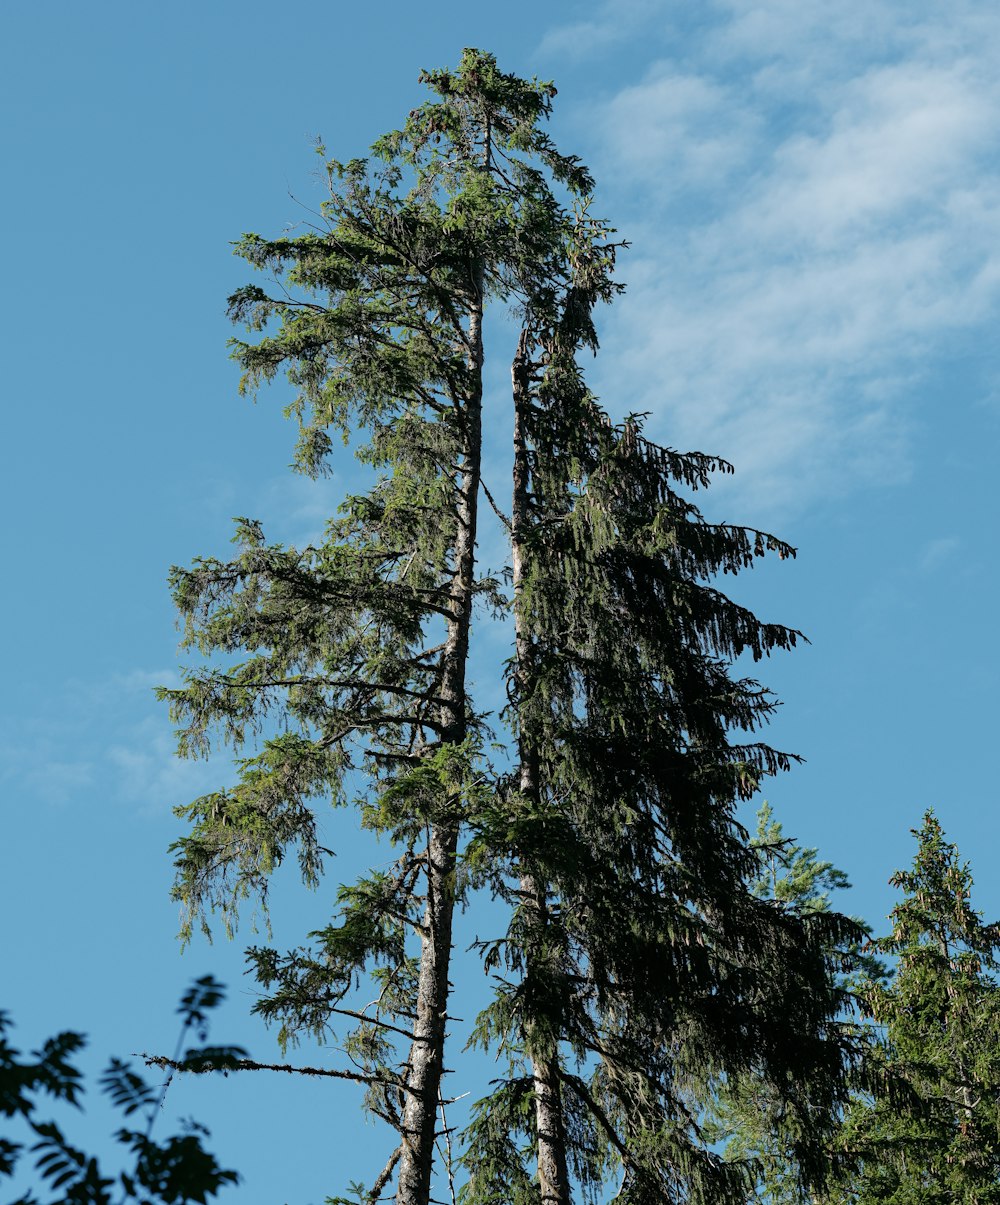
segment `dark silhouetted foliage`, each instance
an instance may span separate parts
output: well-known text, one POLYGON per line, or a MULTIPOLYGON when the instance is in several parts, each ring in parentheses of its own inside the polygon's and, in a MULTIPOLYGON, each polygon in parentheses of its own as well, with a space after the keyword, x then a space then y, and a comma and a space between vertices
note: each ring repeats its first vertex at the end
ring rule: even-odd
MULTIPOLYGON (((100 1078, 101 1088, 126 1118, 138 1113, 146 1123, 144 1130, 118 1129, 114 1138, 128 1156, 128 1171, 109 1175, 97 1158, 76 1147, 54 1121, 39 1119, 39 1100, 46 1097, 79 1107, 84 1082, 72 1059, 86 1043, 82 1035, 71 1031, 58 1034, 25 1059, 9 1042, 11 1019, 0 1012, 0 1116, 26 1129, 40 1183, 37 1189, 22 1193, 11 1205, 123 1205, 130 1200, 146 1205, 205 1205, 227 1185, 239 1182, 237 1172, 222 1168, 201 1143, 209 1131, 189 1121, 184 1132, 159 1142, 151 1136, 167 1085, 152 1085, 128 1064, 114 1057, 100 1078)), ((223 1000, 223 987, 209 976, 196 981, 183 997, 179 1010, 183 1019, 178 1055, 192 1029, 204 1040, 209 1011, 223 1000)), ((0 1136, 0 1178, 14 1177, 26 1143, 0 1136)), ((246 1053, 236 1047, 217 1048, 231 1059, 246 1053)))

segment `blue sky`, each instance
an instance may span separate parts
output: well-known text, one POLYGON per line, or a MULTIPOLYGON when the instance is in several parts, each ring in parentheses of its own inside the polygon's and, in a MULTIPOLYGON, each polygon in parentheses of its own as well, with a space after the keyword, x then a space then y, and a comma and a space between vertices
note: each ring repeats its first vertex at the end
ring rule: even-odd
MULTIPOLYGON (((733 588, 765 616, 803 628, 813 643, 761 671, 786 703, 770 736, 808 761, 767 791, 787 829, 847 870, 855 888, 841 903, 880 927, 893 898, 885 880, 912 857, 911 828, 931 805, 973 866, 981 909, 1000 917, 994 760, 998 661, 991 620, 997 588, 1000 264, 1000 15, 991 3, 768 0, 457 5, 342 6, 303 0, 288 14, 253 0, 163 5, 49 2, 5 6, 0 71, 6 286, 2 296, 6 406, 2 456, 5 671, 0 767, 4 809, 4 996, 26 1044, 64 1025, 90 1032, 94 1059, 173 1044, 173 1003, 187 979, 210 969, 233 988, 215 1031, 267 1058, 272 1040, 247 1021, 240 944, 178 950, 166 846, 179 832, 170 808, 223 781, 225 767, 175 761, 169 725, 150 690, 177 675, 176 630, 164 579, 170 565, 227 550, 231 515, 258 516, 277 537, 299 540, 316 531, 344 488, 343 476, 316 488, 286 472, 294 435, 278 416, 280 391, 254 406, 238 398, 223 299, 245 276, 228 245, 244 231, 281 232, 318 196, 311 140, 319 134, 336 155, 355 156, 422 98, 418 69, 455 62, 464 44, 494 50, 504 68, 557 81, 556 140, 591 164, 599 184, 595 206, 634 244, 621 263, 629 291, 602 320, 603 349, 591 379, 613 412, 650 411, 649 432, 668 444, 724 454, 738 470, 705 501, 710 514, 775 530, 800 548, 798 560, 768 567, 733 588)), ((383 1135, 358 1125, 351 1090, 228 1081, 172 1088, 170 1110, 208 1121, 221 1156, 246 1173, 245 1199, 308 1205, 379 1166, 383 1135)), ((335 882, 360 855, 351 818, 331 817, 326 833, 345 852, 326 887, 305 900, 289 875, 275 889, 277 939, 292 943, 327 916, 335 882)))

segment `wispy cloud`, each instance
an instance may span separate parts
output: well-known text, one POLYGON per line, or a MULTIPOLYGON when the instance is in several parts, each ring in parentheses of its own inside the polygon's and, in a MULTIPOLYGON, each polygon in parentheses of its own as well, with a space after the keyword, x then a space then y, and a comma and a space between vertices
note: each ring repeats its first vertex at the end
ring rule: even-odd
POLYGON ((177 686, 180 678, 174 669, 158 671, 138 670, 93 682, 69 681, 59 693, 59 711, 48 710, 43 717, 30 713, 10 721, 5 741, 0 744, 0 780, 8 797, 55 806, 73 805, 85 798, 142 814, 162 816, 175 806, 225 784, 231 776, 225 754, 206 760, 178 760, 165 708, 154 700, 151 689, 156 685, 177 686))
MULTIPOLYGON (((594 101, 581 122, 602 187, 601 208, 615 215, 635 246, 622 265, 630 289, 607 320, 597 386, 615 407, 651 411, 653 433, 676 446, 697 446, 724 454, 738 466, 737 485, 758 513, 783 513, 867 483, 901 480, 907 473, 914 402, 926 367, 954 355, 955 338, 995 322, 1000 304, 1000 85, 994 68, 1000 44, 1000 15, 984 4, 897 6, 872 0, 829 7, 809 0, 718 0, 667 57, 650 58, 643 76, 594 101)), ((665 3, 628 10, 635 30, 674 20, 679 7, 665 3)), ((617 6, 605 5, 593 20, 606 23, 617 6)))
POLYGON ((919 554, 918 569, 925 573, 933 573, 943 566, 949 564, 961 549, 962 542, 957 536, 947 536, 929 540, 919 554))
POLYGON ((658 0, 606 0, 593 8, 592 13, 583 19, 553 28, 544 35, 538 49, 539 56, 545 58, 562 55, 583 59, 603 52, 650 25, 662 22, 663 6, 658 0))
POLYGON ((115 798, 143 813, 162 814, 175 806, 186 804, 203 795, 227 785, 232 776, 226 769, 226 758, 214 758, 210 761, 178 759, 165 715, 150 715, 131 725, 103 753, 103 763, 108 771, 115 798))
POLYGON ((627 87, 615 95, 595 125, 621 167, 628 172, 630 184, 637 181, 660 192, 665 188, 675 191, 695 187, 718 188, 736 169, 748 167, 761 134, 759 113, 738 110, 732 90, 723 83, 702 75, 686 73, 662 61, 651 68, 642 82, 627 87))
POLYGON ((50 731, 43 732, 40 725, 30 736, 20 731, 0 745, 0 780, 5 798, 11 806, 20 806, 27 800, 41 800, 47 803, 67 804, 91 788, 97 776, 97 768, 94 759, 81 752, 80 757, 68 754, 63 742, 54 738, 50 731))

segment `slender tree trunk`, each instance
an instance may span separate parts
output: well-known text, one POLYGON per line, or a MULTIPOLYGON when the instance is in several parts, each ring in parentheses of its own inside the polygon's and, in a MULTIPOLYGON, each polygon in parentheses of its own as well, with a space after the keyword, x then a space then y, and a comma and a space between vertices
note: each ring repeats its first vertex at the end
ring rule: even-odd
MULTIPOLYGON (((514 408, 514 454, 511 529, 516 671, 519 697, 522 702, 532 687, 533 668, 532 645, 524 614, 523 597, 525 570, 524 542, 529 524, 530 470, 524 428, 527 409, 531 401, 529 343, 528 331, 523 329, 511 371, 514 408)), ((562 1103, 559 1052, 554 1042, 545 1050, 529 1049, 534 1089, 537 1142, 537 1167, 542 1205, 571 1205, 567 1164, 565 1122, 562 1103)), ((522 861, 520 887, 522 906, 532 911, 530 930, 540 940, 549 921, 546 884, 538 879, 522 861)), ((537 805, 539 798, 538 758, 522 716, 518 726, 519 783, 521 795, 537 805)), ((537 956, 529 944, 525 952, 527 974, 538 973, 537 956)))
MULTIPOLYGON (((565 1125, 562 1097, 559 1052, 553 1042, 546 1050, 533 1049, 530 1053, 534 1093, 537 1136, 537 1171, 542 1205, 572 1205, 568 1176, 565 1125)), ((520 882, 522 897, 535 913, 534 923, 540 934, 548 922, 545 887, 531 873, 522 875, 520 882)), ((532 973, 532 950, 526 952, 526 971, 532 973)))
MULTIPOLYGON (((455 892, 456 857, 461 819, 461 799, 454 799, 430 828, 427 851, 427 899, 423 923, 415 1023, 407 1070, 407 1089, 402 1111, 402 1150, 396 1197, 397 1205, 428 1205, 445 1045, 455 892)), ((459 487, 453 580, 440 687, 442 744, 458 745, 466 738, 466 672, 473 601, 478 496, 481 470, 482 344, 482 272, 475 280, 478 299, 470 311, 468 333, 470 367, 475 386, 461 403, 459 418, 464 433, 462 467, 459 487)))

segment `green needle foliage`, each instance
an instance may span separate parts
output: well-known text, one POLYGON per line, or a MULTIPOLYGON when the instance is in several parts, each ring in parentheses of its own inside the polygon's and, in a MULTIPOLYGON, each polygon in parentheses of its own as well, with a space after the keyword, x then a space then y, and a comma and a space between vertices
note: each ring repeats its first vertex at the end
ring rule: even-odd
MULTIPOLYGON (((754 1159, 759 1171, 752 1198, 774 1205, 810 1205, 818 1199, 796 1158, 796 1146, 803 1136, 798 1118, 788 1110, 781 1092, 764 1080, 752 1079, 725 1087, 713 1102, 715 1142, 724 1143, 725 1158, 735 1161, 754 1159)), ((786 836, 767 802, 759 809, 753 844, 759 859, 759 874, 753 885, 753 894, 803 918, 831 912, 832 893, 850 888, 847 876, 828 861, 821 860, 815 848, 804 847, 786 836)), ((858 939, 870 930, 858 920, 857 929, 846 944, 840 939, 830 950, 831 972, 843 993, 845 1006, 851 1005, 861 982, 880 982, 885 973, 881 963, 861 946, 858 939)), ((857 1007, 849 1007, 841 1021, 841 1035, 858 1068, 871 1031, 853 1016, 857 1007)))
POLYGON ((403 129, 377 141, 370 160, 330 161, 321 228, 294 238, 244 237, 236 249, 251 265, 278 278, 277 296, 250 285, 231 297, 230 314, 260 338, 235 344, 247 391, 285 371, 297 392, 288 410, 301 427, 296 466, 310 475, 325 472, 333 430, 359 443, 358 456, 377 476, 370 491, 348 499, 318 546, 297 551, 267 543, 258 522, 239 520, 234 560, 204 559, 171 574, 174 597, 186 624, 185 644, 207 658, 178 691, 163 690, 179 728, 181 753, 203 754, 213 733, 239 750, 258 740, 235 785, 180 809, 191 829, 177 844, 177 895, 187 910, 185 933, 216 911, 230 931, 246 899, 265 901, 273 869, 293 853, 305 884, 316 885, 322 862, 314 800, 344 804, 360 779, 362 824, 397 848, 395 866, 340 890, 341 914, 297 950, 254 949, 250 958, 265 994, 256 1011, 281 1025, 281 1038, 325 1037, 339 1018, 358 1022, 341 1039, 367 1089, 367 1108, 398 1131, 400 1143, 364 1197, 377 1199, 396 1170, 399 1202, 428 1200, 443 1063, 453 909, 462 891, 459 834, 488 796, 481 751, 484 727, 467 694, 466 673, 474 601, 503 605, 497 581, 477 575, 475 554, 480 477, 484 307, 559 285, 549 270, 565 219, 546 179, 574 194, 588 190, 589 178, 576 160, 560 155, 537 124, 548 115, 554 88, 501 74, 489 55, 469 51, 457 72, 424 73, 436 99, 412 111, 403 129), (368 979, 376 1004, 361 1015, 356 990, 368 979))
POLYGON ((763 780, 794 760, 755 738, 776 703, 757 680, 733 676, 734 659, 794 647, 798 632, 761 621, 718 589, 719 576, 743 570, 768 551, 791 557, 791 547, 765 532, 707 522, 685 495, 730 466, 710 456, 676 453, 647 441, 637 416, 613 424, 584 385, 576 357, 592 338, 589 317, 602 277, 585 258, 574 285, 552 307, 543 299, 528 313, 514 370, 515 454, 512 530, 517 640, 512 686, 520 763, 506 796, 513 919, 508 937, 488 950, 491 963, 510 972, 480 1023, 480 1041, 501 1040, 512 1056, 511 1074, 497 1093, 480 1104, 471 1134, 469 1201, 535 1200, 529 1165, 536 1149, 542 1202, 567 1203, 573 1178, 598 1199, 610 1176, 619 1180, 618 1201, 743 1201, 756 1172, 718 1157, 703 1114, 722 1086, 766 1082, 795 1120, 794 1155, 808 1183, 821 1184, 829 1169, 825 1150, 837 1107, 845 1100, 844 1061, 852 1043, 836 1021, 845 1001, 835 977, 836 949, 860 933, 846 917, 783 908, 753 891, 760 858, 736 812, 763 780))
POLYGON ((372 1203, 394 1190, 399 1205, 428 1205, 436 1141, 447 1137, 442 1086, 454 907, 477 885, 510 904, 509 930, 482 948, 497 994, 480 1019, 475 1040, 507 1052, 509 1072, 474 1112, 459 1185, 445 1148, 445 1172, 468 1204, 568 1205, 576 1185, 596 1198, 614 1181, 625 1203, 741 1201, 755 1169, 723 1160, 711 1147, 706 1105, 723 1084, 765 1081, 796 1120, 795 1154, 809 1182, 823 1181, 822 1145, 843 1092, 844 1037, 835 1020, 842 1003, 830 958, 854 928, 835 913, 800 914, 754 893, 760 859, 736 813, 765 777, 793 761, 754 735, 776 705, 764 687, 731 671, 734 659, 794 647, 799 633, 758 619, 719 590, 718 579, 788 545, 763 532, 707 522, 686 495, 729 466, 716 458, 658 447, 643 437, 640 417, 613 423, 586 387, 579 357, 597 346, 592 310, 615 296, 613 231, 589 213, 590 175, 542 132, 556 89, 499 72, 491 55, 466 50, 458 70, 423 74, 435 97, 374 145, 371 159, 327 163, 329 194, 315 230, 275 241, 247 234, 236 251, 278 287, 245 286, 231 298, 230 313, 253 337, 235 344, 248 392, 284 371, 296 392, 287 412, 300 425, 296 468, 325 473, 338 431, 375 477, 370 490, 347 499, 315 548, 269 544, 256 520, 239 520, 233 559, 203 559, 171 576, 188 646, 205 659, 168 698, 184 754, 201 755, 219 738, 242 754, 236 784, 179 809, 190 828, 176 844, 177 896, 186 909, 185 935, 216 912, 230 931, 245 900, 265 903, 274 868, 294 856, 307 886, 323 873, 316 806, 357 801, 363 825, 394 848, 394 864, 339 889, 340 912, 295 950, 251 949, 250 962, 264 993, 256 1008, 289 1041, 336 1036, 352 1067, 332 1074, 364 1084, 367 1108, 398 1135, 384 1168, 354 1198, 372 1203), (482 482, 484 322, 489 305, 515 312, 521 331, 512 348, 513 484, 509 516, 482 482), (513 747, 510 773, 494 775, 483 756, 488 730, 469 693, 467 675, 475 603, 514 614, 514 649, 506 673, 513 747), (481 491, 509 531, 511 597, 475 564, 481 491))
POLYGON ((892 934, 871 943, 878 952, 896 959, 896 971, 889 984, 875 977, 862 984, 862 996, 881 1036, 871 1052, 868 1090, 857 1098, 846 1120, 844 1147, 860 1164, 860 1172, 842 1199, 864 1205, 946 1205, 990 1205, 1000 1200, 1000 922, 985 924, 970 902, 974 882, 968 864, 961 862, 956 847, 946 840, 940 823, 930 810, 915 834, 919 843, 911 870, 896 873, 890 882, 904 894, 891 913, 892 934))

